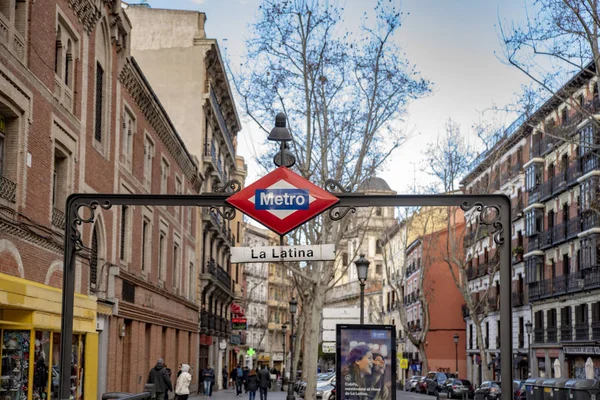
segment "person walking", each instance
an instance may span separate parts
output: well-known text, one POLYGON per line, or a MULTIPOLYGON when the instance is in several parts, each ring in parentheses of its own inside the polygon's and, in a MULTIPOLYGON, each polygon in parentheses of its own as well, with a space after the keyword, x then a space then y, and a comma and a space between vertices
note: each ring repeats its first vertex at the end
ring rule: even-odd
POLYGON ((250 370, 248 367, 249 366, 244 366, 243 369, 243 375, 244 387, 244 391, 246 394, 248 390, 247 387, 247 380, 250 370))
POLYGON ((190 372, 190 366, 187 364, 182 364, 178 378, 177 377, 175 392, 177 400, 187 400, 190 393, 190 386, 192 379, 190 372))
POLYGON ((222 369, 222 375, 223 389, 228 389, 228 368, 225 364, 222 369))
POLYGON ((241 397, 242 393, 242 387, 244 383, 244 374, 241 365, 238 365, 238 367, 232 371, 231 376, 232 380, 235 379, 236 395, 236 397, 241 397))
POLYGON ((214 369, 209 365, 207 365, 205 369, 202 371, 202 375, 204 379, 204 394, 205 398, 207 398, 212 396, 212 387, 214 383, 215 376, 214 369))
POLYGON ((271 375, 266 365, 264 365, 262 369, 259 371, 258 376, 260 392, 260 400, 267 400, 267 392, 269 387, 270 389, 271 385, 271 375))
POLYGON ((160 400, 164 399, 165 395, 168 395, 168 391, 172 391, 173 387, 168 373, 164 365, 164 360, 161 358, 159 358, 155 367, 150 370, 148 379, 147 383, 155 385, 156 399, 160 400))
POLYGON ((256 394, 256 392, 259 387, 259 379, 256 374, 256 372, 253 368, 248 374, 246 381, 247 390, 249 394, 249 400, 255 400, 256 394))

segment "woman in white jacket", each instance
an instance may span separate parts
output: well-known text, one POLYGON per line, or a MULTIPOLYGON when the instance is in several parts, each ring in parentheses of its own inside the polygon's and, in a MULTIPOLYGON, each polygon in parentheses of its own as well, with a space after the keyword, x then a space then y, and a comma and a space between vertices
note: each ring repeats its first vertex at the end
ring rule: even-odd
POLYGON ((178 400, 187 400, 190 393, 189 387, 191 383, 192 377, 190 373, 189 374, 190 366, 187 364, 182 364, 181 373, 177 379, 176 384, 175 393, 178 400))

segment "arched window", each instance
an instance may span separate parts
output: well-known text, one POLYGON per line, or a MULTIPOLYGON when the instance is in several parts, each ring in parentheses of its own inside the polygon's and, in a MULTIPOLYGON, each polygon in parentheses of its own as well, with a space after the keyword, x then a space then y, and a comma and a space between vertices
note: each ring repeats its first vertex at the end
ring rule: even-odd
POLYGON ((94 108, 95 112, 94 119, 94 137, 96 142, 102 144, 101 150, 106 151, 108 127, 109 127, 108 114, 110 107, 110 49, 111 49, 107 26, 104 18, 98 25, 96 29, 95 40, 95 53, 96 57, 95 70, 95 92, 94 96, 95 100, 94 108))
POLYGON ((91 244, 90 267, 90 277, 89 275, 90 283, 90 291, 95 292, 97 288, 98 261, 98 239, 97 226, 95 226, 93 230, 91 244))

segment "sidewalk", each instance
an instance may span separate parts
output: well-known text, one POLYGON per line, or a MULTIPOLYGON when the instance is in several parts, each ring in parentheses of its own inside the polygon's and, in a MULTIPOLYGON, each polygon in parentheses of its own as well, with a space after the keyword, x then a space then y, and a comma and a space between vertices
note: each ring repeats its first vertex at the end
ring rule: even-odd
MULTIPOLYGON (((211 400, 237 399, 244 400, 248 400, 249 395, 242 393, 242 396, 238 398, 236 397, 236 393, 234 389, 224 390, 214 391, 211 400)), ((288 392, 278 391, 269 391, 267 396, 267 400, 285 400, 288 392)), ((198 395, 194 394, 189 396, 188 400, 202 400, 206 398, 202 395, 198 395)), ((260 395, 258 390, 256 394, 256 399, 260 400, 260 395)))

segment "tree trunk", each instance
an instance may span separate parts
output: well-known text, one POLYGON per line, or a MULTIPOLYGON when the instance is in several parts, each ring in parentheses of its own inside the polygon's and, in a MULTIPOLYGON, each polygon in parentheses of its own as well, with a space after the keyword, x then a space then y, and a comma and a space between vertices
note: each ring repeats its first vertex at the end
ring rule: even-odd
POLYGON ((321 315, 324 304, 326 285, 322 286, 315 284, 312 291, 313 295, 311 307, 307 310, 307 321, 304 342, 303 371, 306 373, 307 383, 304 400, 316 400, 316 378, 318 362, 318 349, 321 320, 321 315))
POLYGON ((476 330, 477 344, 479 351, 481 359, 482 366, 481 371, 482 371, 481 382, 491 380, 490 374, 487 367, 488 363, 489 363, 488 358, 488 353, 484 350, 486 350, 484 344, 482 329, 481 325, 482 321, 477 318, 472 318, 476 330))
POLYGON ((421 341, 418 347, 419 349, 420 356, 422 363, 422 368, 421 373, 424 377, 427 373, 427 372, 431 370, 431 369, 428 364, 428 359, 426 353, 425 345, 425 341, 421 341))

